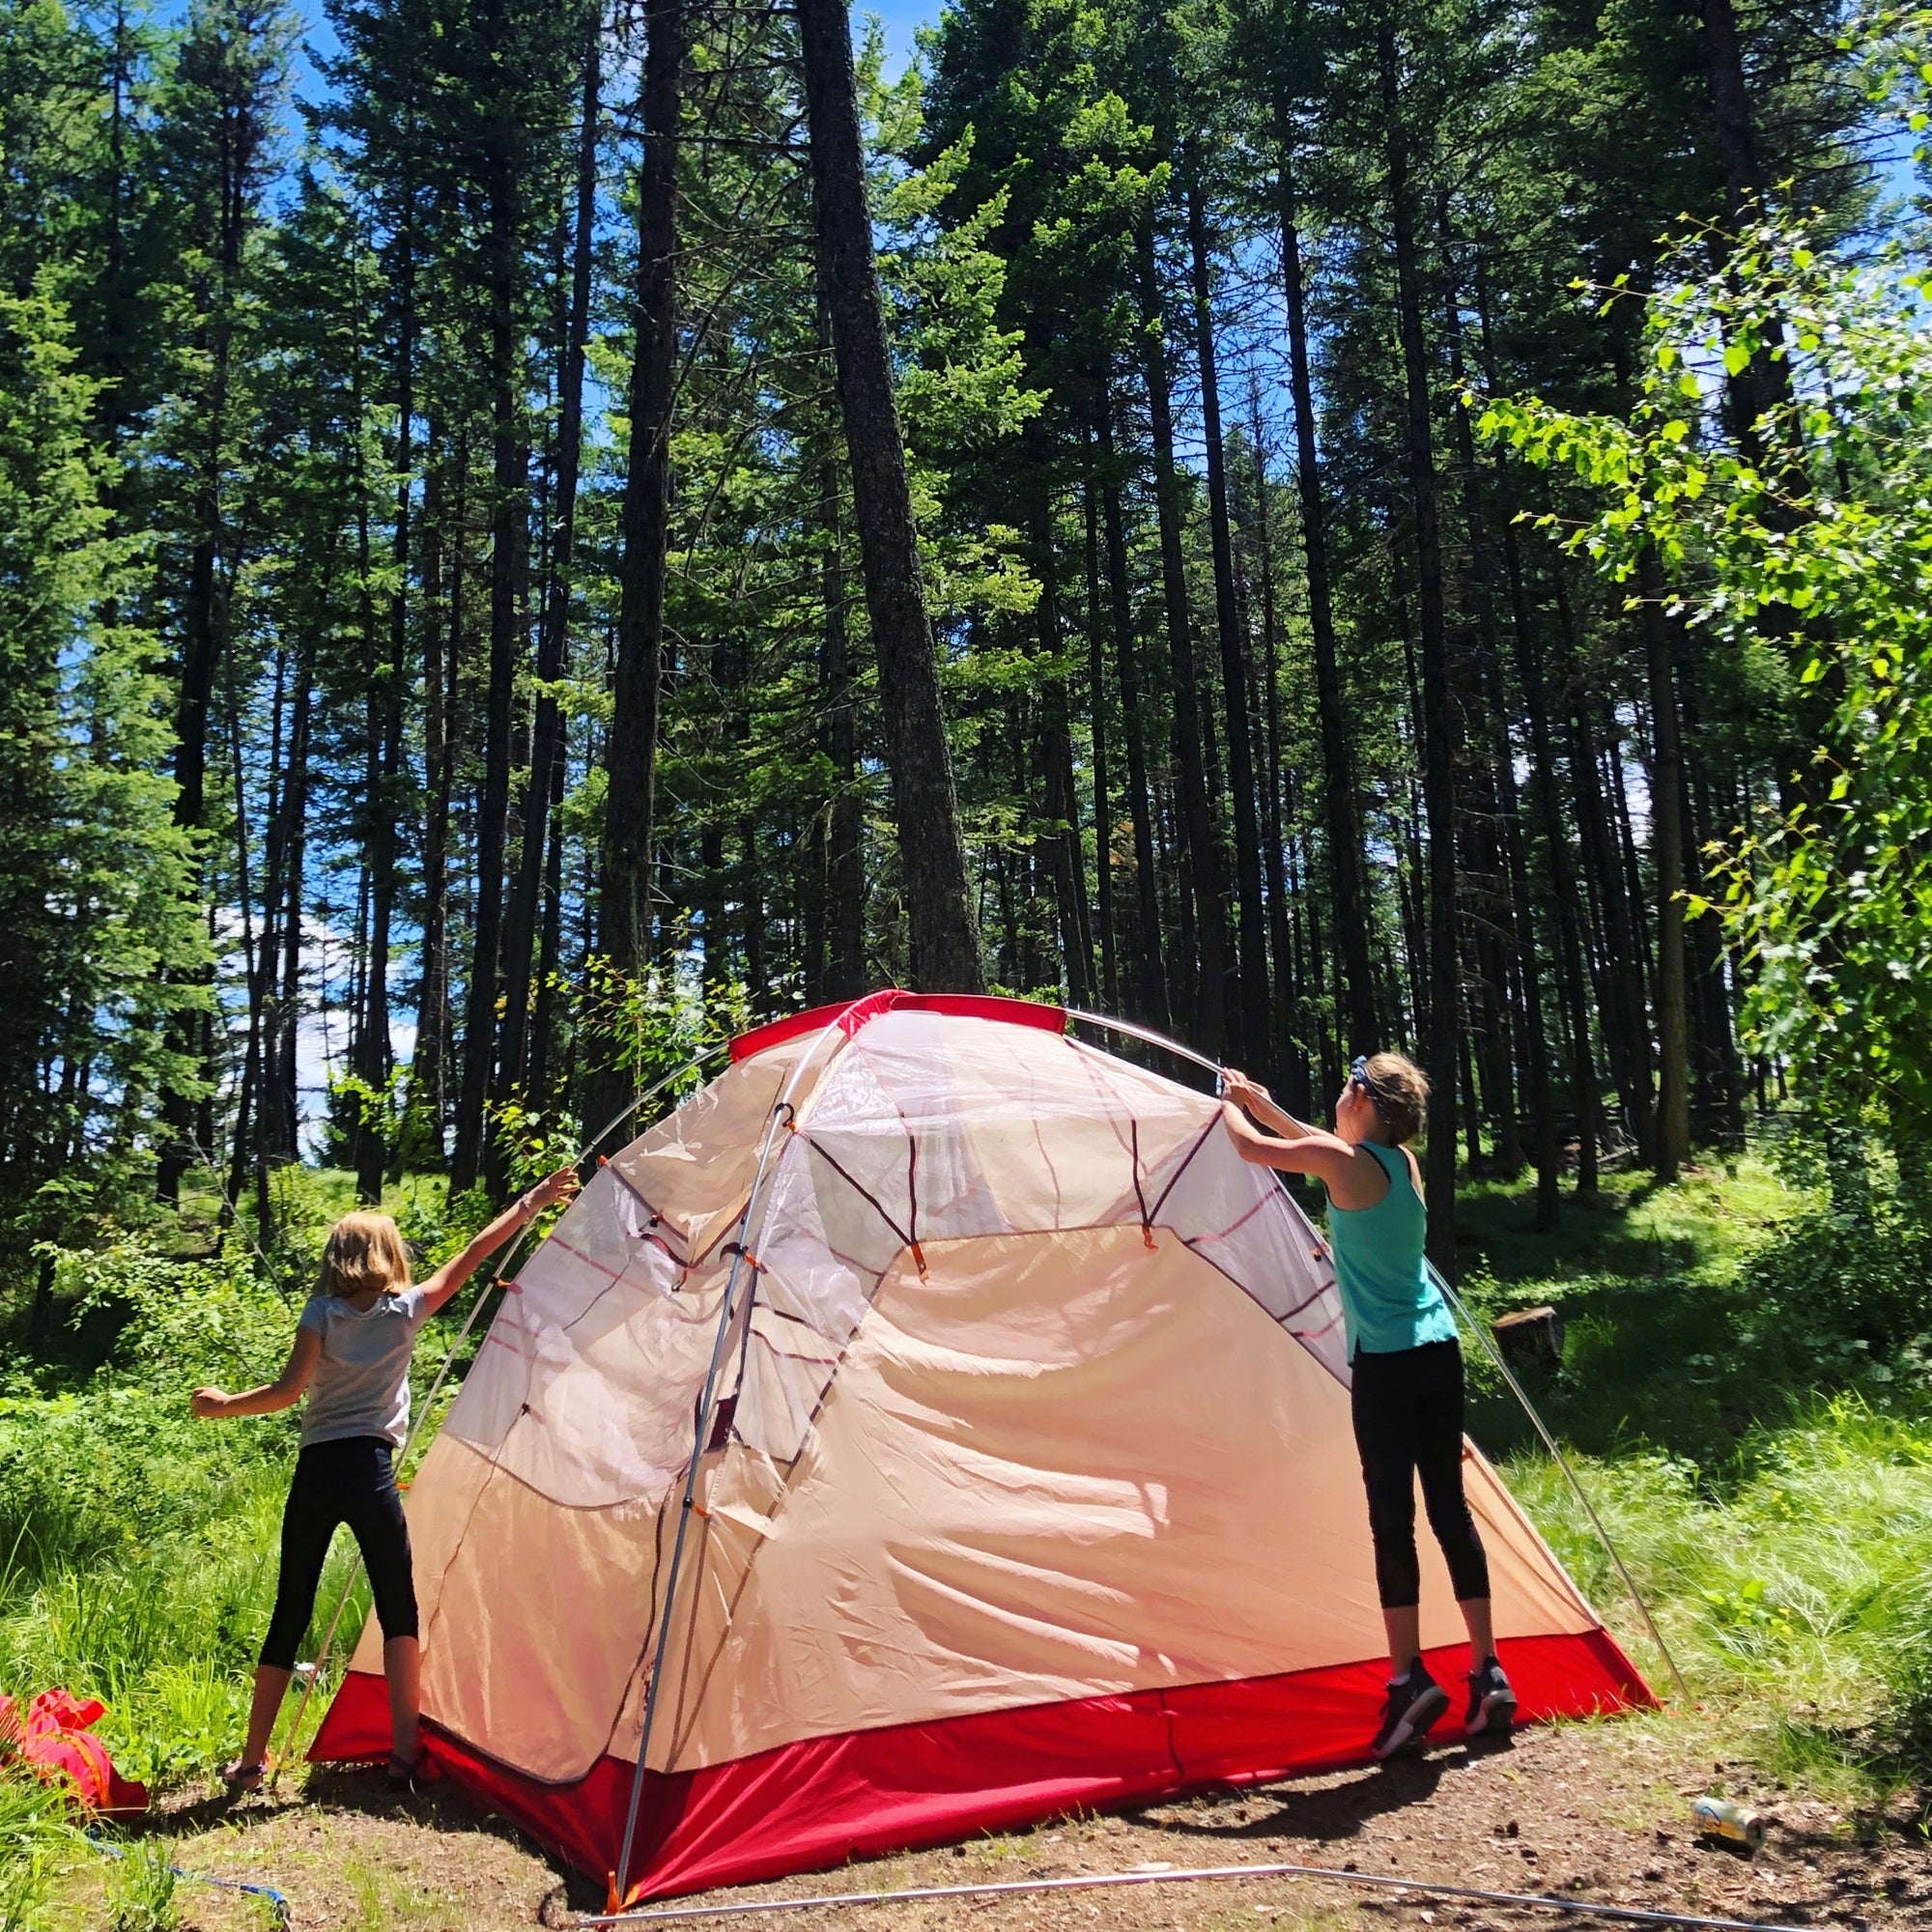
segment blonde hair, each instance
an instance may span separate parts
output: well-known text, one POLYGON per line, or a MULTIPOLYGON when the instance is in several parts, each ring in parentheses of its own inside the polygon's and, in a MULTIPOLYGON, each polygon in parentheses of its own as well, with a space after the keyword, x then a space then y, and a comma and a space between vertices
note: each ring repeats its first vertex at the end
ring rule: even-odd
POLYGON ((1413 1138, 1423 1126, 1430 1094, 1430 1082, 1421 1068, 1403 1055, 1383 1052, 1366 1060, 1367 1093, 1399 1147, 1413 1138))
POLYGON ((412 1262, 395 1219, 385 1214, 358 1210, 343 1217, 332 1229, 324 1247, 318 1291, 321 1294, 347 1298, 373 1289, 380 1293, 396 1293, 410 1286, 412 1262))

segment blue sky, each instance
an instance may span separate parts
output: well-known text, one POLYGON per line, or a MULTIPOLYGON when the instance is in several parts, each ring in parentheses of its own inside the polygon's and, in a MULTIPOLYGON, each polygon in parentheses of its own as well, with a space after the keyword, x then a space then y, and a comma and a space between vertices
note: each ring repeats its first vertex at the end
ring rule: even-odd
POLYGON ((855 19, 875 14, 885 27, 892 71, 898 72, 913 53, 917 29, 935 20, 940 10, 936 0, 924 5, 919 0, 886 0, 886 4, 855 7, 855 19))

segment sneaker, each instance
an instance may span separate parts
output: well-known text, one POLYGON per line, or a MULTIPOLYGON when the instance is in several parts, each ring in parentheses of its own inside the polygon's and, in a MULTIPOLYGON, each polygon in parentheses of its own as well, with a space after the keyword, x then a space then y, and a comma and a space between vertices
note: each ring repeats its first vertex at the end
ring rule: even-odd
POLYGON ((1421 1739, 1449 1707, 1450 1697, 1433 1679, 1419 1662, 1403 1678, 1390 1682, 1382 1721, 1371 1745, 1371 1754, 1377 1761, 1385 1761, 1410 1744, 1421 1739))
POLYGON ((1518 1698, 1496 1658, 1492 1655, 1468 1675, 1469 1699, 1465 1720, 1465 1732, 1470 1737, 1500 1735, 1509 1732, 1518 1705, 1518 1698))

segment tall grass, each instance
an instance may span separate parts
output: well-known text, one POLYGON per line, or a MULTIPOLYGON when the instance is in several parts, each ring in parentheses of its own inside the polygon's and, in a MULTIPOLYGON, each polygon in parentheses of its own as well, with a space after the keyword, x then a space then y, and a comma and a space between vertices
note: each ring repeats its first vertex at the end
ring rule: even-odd
MULTIPOLYGON (((1528 1186, 1480 1185, 1465 1200, 1470 1299, 1490 1312, 1548 1299, 1564 1311, 1571 1332, 1565 1363, 1531 1376, 1533 1390, 1629 1560, 1692 1689, 1747 1751, 1777 1775, 1866 1790, 1932 1781, 1932 1236, 1886 1193, 1750 1160, 1662 1189, 1623 1178, 1590 1209, 1567 1206, 1555 1230, 1536 1230, 1528 1186)), ((60 1262, 61 1293, 72 1318, 54 1344, 0 1377, 0 1689, 23 1695, 57 1683, 108 1703, 100 1731, 125 1770, 163 1790, 204 1778, 241 1741, 252 1662, 273 1593, 279 1511, 296 1437, 292 1417, 206 1426, 187 1418, 185 1393, 204 1379, 233 1386, 272 1374, 282 1358, 327 1218, 351 1203, 339 1177, 286 1179, 287 1232, 267 1267, 235 1243, 225 1258, 183 1259, 141 1239, 60 1262)), ((1572 1496, 1496 1381, 1475 1370, 1471 1428, 1596 1605, 1623 1629, 1618 1583, 1572 1496)), ((0 1766, 0 1932, 48 1923, 47 1877, 74 1840, 59 1798, 17 1767, 0 1766)), ((430 1259, 461 1234, 420 1183, 397 1207, 430 1259)), ((344 1538, 323 1587, 325 1614, 352 1557, 344 1538)), ((433 1334, 417 1353, 425 1379, 443 1353, 433 1334)), ((366 1588, 344 1624, 358 1629, 366 1588)))
MULTIPOLYGON (((1631 1568, 1694 1696, 1725 1713, 1743 1747, 1777 1776, 1827 1775, 1839 1786, 1906 1783, 1932 1773, 1932 1699, 1924 1696, 1925 1661, 1932 1656, 1932 1421, 1877 1413, 1861 1397, 1845 1395, 1749 1444, 1748 1474, 1717 1495, 1692 1463, 1657 1453, 1578 1460, 1578 1477, 1631 1568)), ((1504 1463, 1505 1478, 1596 1606, 1623 1628, 1633 1623, 1622 1586, 1566 1483, 1548 1459, 1525 1452, 1504 1463)))

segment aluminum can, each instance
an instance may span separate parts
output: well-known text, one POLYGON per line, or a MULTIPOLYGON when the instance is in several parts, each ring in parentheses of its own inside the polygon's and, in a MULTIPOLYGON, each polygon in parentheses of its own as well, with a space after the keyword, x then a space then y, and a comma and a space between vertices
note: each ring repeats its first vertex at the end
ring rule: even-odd
POLYGON ((1762 1846, 1765 1834, 1764 1821, 1756 1811, 1733 1802, 1713 1796, 1702 1796, 1692 1804, 1692 1815, 1696 1831, 1701 1834, 1744 1846, 1754 1852, 1762 1846))

